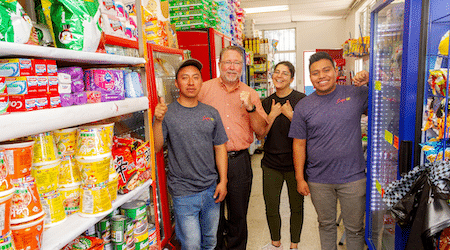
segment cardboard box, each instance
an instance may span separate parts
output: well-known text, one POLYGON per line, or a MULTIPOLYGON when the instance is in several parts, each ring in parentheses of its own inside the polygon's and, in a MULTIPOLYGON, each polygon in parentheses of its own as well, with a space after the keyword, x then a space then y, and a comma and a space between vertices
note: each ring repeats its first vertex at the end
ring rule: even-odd
POLYGON ((32 64, 32 59, 18 58, 11 58, 9 59, 0 59, 0 76, 9 77, 27 76, 31 76, 34 75, 34 70, 32 64))
POLYGON ((18 112, 35 110, 35 105, 36 107, 35 101, 35 97, 32 95, 27 94, 24 94, 20 95, 9 95, 9 103, 8 112, 18 112))

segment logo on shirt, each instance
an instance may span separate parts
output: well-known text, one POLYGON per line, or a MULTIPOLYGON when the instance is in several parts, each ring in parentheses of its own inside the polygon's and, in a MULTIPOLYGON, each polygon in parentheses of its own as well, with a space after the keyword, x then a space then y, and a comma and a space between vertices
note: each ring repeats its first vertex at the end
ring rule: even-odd
POLYGON ((202 121, 206 121, 204 120, 210 121, 214 121, 214 118, 205 116, 204 115, 202 121))
POLYGON ((348 97, 344 99, 342 99, 338 98, 336 104, 342 103, 346 101, 348 101, 352 98, 348 97))

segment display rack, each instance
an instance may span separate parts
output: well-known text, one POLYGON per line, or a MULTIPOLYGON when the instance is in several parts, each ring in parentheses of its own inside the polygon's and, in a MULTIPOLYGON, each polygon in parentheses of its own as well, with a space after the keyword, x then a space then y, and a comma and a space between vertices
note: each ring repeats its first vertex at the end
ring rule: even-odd
MULTIPOLYGON (((44 232, 42 244, 42 249, 49 250, 58 250, 62 248, 69 243, 75 238, 94 225, 105 216, 91 217, 83 217, 78 214, 74 214, 69 216, 68 216, 66 220, 62 223, 49 228, 44 232)), ((130 200, 134 197, 138 196, 147 188, 152 184, 152 180, 149 180, 134 190, 124 195, 118 195, 116 201, 112 203, 112 208, 115 209, 119 207, 126 202, 130 200)))

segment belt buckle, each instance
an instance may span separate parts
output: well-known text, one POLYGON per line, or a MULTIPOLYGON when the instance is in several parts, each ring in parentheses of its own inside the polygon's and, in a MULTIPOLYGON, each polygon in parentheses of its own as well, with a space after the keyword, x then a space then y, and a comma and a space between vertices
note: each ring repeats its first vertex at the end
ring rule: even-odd
POLYGON ((238 155, 238 151, 232 151, 228 152, 228 157, 233 158, 238 155))

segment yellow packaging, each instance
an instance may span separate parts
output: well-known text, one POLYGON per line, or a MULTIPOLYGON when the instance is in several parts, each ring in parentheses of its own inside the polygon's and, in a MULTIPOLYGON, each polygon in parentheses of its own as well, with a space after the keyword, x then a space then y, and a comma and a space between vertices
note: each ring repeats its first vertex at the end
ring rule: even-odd
POLYGON ((63 204, 66 215, 70 215, 79 211, 80 207, 80 184, 82 183, 76 183, 69 186, 68 186, 64 188, 60 188, 59 190, 63 198, 63 204))
POLYGON ((109 175, 109 180, 108 184, 107 184, 111 200, 113 202, 117 199, 118 185, 118 174, 116 173, 109 175))
POLYGON ((75 128, 69 128, 67 129, 55 130, 54 133, 55 142, 57 146, 59 156, 73 155, 75 154, 75 153, 77 134, 77 129, 75 128))
POLYGON ((80 169, 76 160, 73 156, 65 156, 61 158, 61 161, 59 175, 59 184, 60 186, 64 186, 79 182, 81 182, 81 174, 80 169))
POLYGON ((42 194, 57 190, 58 184, 58 178, 60 170, 60 162, 61 161, 57 160, 48 164, 38 166, 34 165, 32 166, 32 170, 31 172, 36 181, 37 191, 38 189, 39 194, 42 194))
POLYGON ((84 157, 103 155, 103 154, 110 153, 112 147, 113 129, 114 123, 111 124, 101 125, 83 127, 78 129, 77 139, 76 154, 77 156, 84 157))
POLYGON ((52 162, 58 159, 57 154, 57 150, 56 145, 54 141, 53 133, 51 132, 44 132, 46 133, 42 133, 35 135, 31 136, 31 137, 35 142, 33 148, 33 164, 44 164, 47 162, 52 162))
POLYGON ((81 189, 80 212, 80 215, 85 216, 97 216, 109 213, 112 209, 112 203, 110 197, 108 188, 106 182, 92 187, 88 186, 83 186, 81 189))
POLYGON ((59 191, 52 191, 52 192, 42 195, 40 199, 41 199, 41 203, 42 205, 46 215, 44 221, 44 227, 49 227, 53 226, 62 222, 66 219, 66 214, 64 210, 63 202, 63 198, 60 193, 59 191))
POLYGON ((108 181, 109 177, 109 173, 111 168, 111 154, 107 154, 99 157, 94 157, 76 158, 79 168, 80 168, 82 184, 87 185, 99 184, 108 181))

